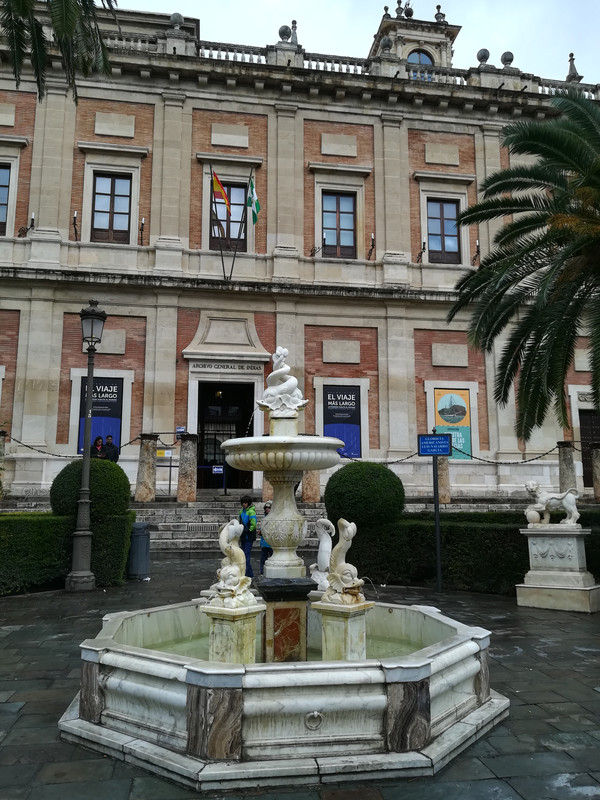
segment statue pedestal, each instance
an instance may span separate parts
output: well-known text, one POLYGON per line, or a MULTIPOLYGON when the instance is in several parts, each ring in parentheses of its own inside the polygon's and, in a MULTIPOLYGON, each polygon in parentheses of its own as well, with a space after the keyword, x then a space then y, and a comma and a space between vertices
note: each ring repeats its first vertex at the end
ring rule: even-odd
POLYGON ((578 525, 550 524, 533 524, 520 532, 528 538, 530 569, 524 578, 524 583, 516 586, 518 606, 584 612, 591 613, 600 611, 600 585, 596 583, 594 576, 586 569, 585 539, 590 533, 590 529, 583 529, 578 525))
POLYGON ((322 626, 322 661, 357 661, 366 659, 366 614, 375 604, 369 601, 346 606, 322 602, 312 602, 312 608, 321 614, 322 626))
POLYGON ((202 607, 202 612, 209 616, 209 661, 225 663, 256 663, 256 633, 258 616, 264 612, 266 607, 262 602, 255 605, 237 608, 228 608, 206 605, 202 607))

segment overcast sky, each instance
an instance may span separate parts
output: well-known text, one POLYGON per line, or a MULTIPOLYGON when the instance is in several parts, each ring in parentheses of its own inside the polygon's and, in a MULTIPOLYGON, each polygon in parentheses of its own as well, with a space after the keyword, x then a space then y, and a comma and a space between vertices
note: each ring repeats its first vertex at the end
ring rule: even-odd
MULTIPOLYGON (((600 66, 598 62, 598 35, 600 19, 600 0, 442 0, 441 5, 449 23, 463 26, 455 45, 454 67, 467 68, 477 64, 476 53, 483 46, 490 51, 490 64, 501 66, 500 55, 509 49, 515 56, 513 66, 546 78, 564 79, 567 73, 569 52, 575 52, 577 69, 587 83, 600 83, 600 66)), ((298 20, 298 42, 309 52, 366 57, 383 12, 384 3, 377 0, 169 0, 120 0, 120 8, 171 13, 176 12, 200 19, 201 38, 205 40, 261 46, 277 42, 279 26, 298 20)), ((433 20, 438 0, 411 0, 415 19, 433 20)), ((391 14, 395 15, 396 2, 387 0, 391 14)))

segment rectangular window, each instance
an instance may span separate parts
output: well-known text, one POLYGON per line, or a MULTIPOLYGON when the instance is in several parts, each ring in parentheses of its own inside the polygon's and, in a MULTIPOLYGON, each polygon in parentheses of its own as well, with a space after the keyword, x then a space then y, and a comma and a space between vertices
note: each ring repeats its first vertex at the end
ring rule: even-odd
POLYGON ((457 264, 461 261, 458 226, 457 221, 459 202, 427 198, 427 226, 429 262, 434 263, 444 263, 457 264))
POLYGON ((111 242, 129 244, 130 240, 132 178, 130 174, 94 173, 94 183, 91 240, 98 242, 111 242))
POLYGON ((322 192, 322 226, 323 244, 322 253, 324 257, 356 259, 356 194, 348 194, 322 192))
POLYGON ((1 164, 0 167, 0 236, 6 236, 8 210, 9 189, 10 179, 10 165, 1 164))
POLYGON ((229 200, 231 213, 228 212, 226 204, 222 197, 216 196, 211 192, 211 215, 210 250, 235 250, 239 252, 247 252, 247 241, 246 234, 247 224, 243 223, 244 213, 247 197, 247 189, 246 185, 241 186, 236 184, 223 183, 223 187, 229 200))

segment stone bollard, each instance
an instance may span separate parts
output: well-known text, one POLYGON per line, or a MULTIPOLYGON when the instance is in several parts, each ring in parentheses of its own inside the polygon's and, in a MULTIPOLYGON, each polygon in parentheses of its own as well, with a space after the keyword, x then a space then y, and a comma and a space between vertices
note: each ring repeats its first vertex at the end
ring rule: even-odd
POLYGON ((319 503, 321 499, 320 480, 320 473, 316 470, 309 471, 304 471, 302 479, 302 501, 308 503, 319 503))
POLYGON ((559 459, 559 491, 564 492, 572 488, 577 488, 574 458, 573 442, 569 441, 561 441, 557 442, 559 459))
POLYGON ((198 438, 197 434, 187 433, 181 433, 181 440, 178 478, 177 497, 177 502, 195 502, 197 494, 197 469, 198 463, 197 452, 198 438))
POLYGON ((7 433, 5 430, 0 430, 0 500, 3 496, 3 472, 5 456, 5 445, 7 433))
POLYGON ((594 499, 596 503, 600 503, 600 442, 592 443, 591 448, 592 471, 594 495, 594 499))
POLYGON ((439 504, 451 504, 450 476, 449 475, 449 458, 444 456, 439 456, 437 460, 438 472, 438 486, 439 504))
POLYGON ((141 434, 141 442, 136 484, 135 497, 135 502, 153 502, 156 497, 156 453, 158 438, 158 434, 141 434))

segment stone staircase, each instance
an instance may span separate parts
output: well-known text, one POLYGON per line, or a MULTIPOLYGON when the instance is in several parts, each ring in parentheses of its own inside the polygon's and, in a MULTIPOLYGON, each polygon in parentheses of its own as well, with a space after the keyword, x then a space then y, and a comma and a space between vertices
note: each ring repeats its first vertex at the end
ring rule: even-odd
MULTIPOLYGON (((240 508, 239 497, 225 497, 221 495, 202 498, 196 502, 183 504, 172 502, 159 501, 152 503, 133 503, 132 507, 136 512, 136 521, 149 523, 150 545, 152 553, 194 552, 203 551, 219 551, 218 530, 224 523, 237 518, 240 508)), ((299 511, 307 520, 307 538, 300 551, 316 551, 318 544, 315 532, 315 521, 325 515, 325 508, 323 503, 313 504, 298 502, 299 511)), ((263 519, 261 502, 257 506, 258 527, 263 519)))

